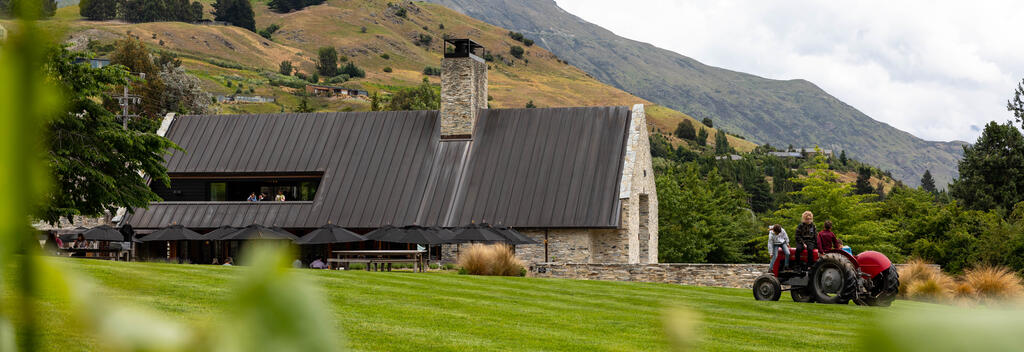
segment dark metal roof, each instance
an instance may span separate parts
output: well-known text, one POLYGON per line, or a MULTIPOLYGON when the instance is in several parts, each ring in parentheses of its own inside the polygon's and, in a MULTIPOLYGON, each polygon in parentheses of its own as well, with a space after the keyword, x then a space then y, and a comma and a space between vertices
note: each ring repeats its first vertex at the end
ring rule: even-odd
POLYGON ((438 111, 186 116, 175 118, 166 136, 187 151, 177 151, 166 159, 170 174, 248 174, 324 173, 313 202, 174 202, 152 203, 148 209, 138 209, 125 220, 136 228, 159 228, 175 223, 192 228, 214 228, 224 225, 243 226, 255 223, 286 228, 316 228, 331 222, 347 228, 374 228, 386 225, 458 226, 474 222, 498 223, 516 227, 618 227, 618 194, 630 118, 629 107, 590 107, 577 108, 481 110, 473 140, 441 141, 438 111))

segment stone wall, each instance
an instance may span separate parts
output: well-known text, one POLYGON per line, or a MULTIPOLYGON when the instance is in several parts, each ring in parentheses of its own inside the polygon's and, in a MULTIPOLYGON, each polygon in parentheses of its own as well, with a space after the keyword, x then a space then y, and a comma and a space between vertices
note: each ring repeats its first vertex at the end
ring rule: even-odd
MULTIPOLYGON (((658 203, 651 158, 645 111, 642 104, 633 106, 627 148, 623 168, 623 173, 620 188, 622 230, 628 243, 623 243, 627 248, 627 257, 619 259, 599 262, 616 263, 656 263, 658 256, 658 215, 657 211, 658 203), (645 236, 642 241, 640 236, 645 236)), ((601 251, 606 247, 601 247, 595 251, 601 251)))
POLYGON ((754 280, 768 270, 768 264, 680 264, 676 263, 646 264, 577 264, 555 263, 535 263, 529 267, 529 277, 592 280, 649 282, 702 286, 742 288, 751 288, 754 280))
POLYGON ((442 136, 468 136, 472 134, 476 120, 478 109, 483 109, 487 107, 487 64, 481 59, 473 55, 461 58, 442 58, 441 91, 441 104, 440 111, 442 136))

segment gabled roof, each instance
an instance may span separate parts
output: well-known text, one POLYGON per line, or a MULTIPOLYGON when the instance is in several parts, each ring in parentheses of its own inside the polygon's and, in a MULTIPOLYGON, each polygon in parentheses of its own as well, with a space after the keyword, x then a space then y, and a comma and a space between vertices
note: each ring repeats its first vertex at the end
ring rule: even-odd
POLYGON ((486 222, 526 228, 569 227, 619 227, 619 187, 631 115, 628 107, 591 107, 539 109, 481 109, 472 140, 441 141, 438 111, 420 111, 198 116, 177 117, 166 135, 187 151, 174 153, 166 159, 170 174, 258 174, 323 172, 321 183, 313 202, 153 202, 148 209, 138 209, 125 220, 135 228, 159 228, 175 223, 192 228, 215 228, 223 225, 242 226, 254 223, 287 228, 316 228, 330 222, 348 228, 374 228, 387 225, 457 226, 474 222, 486 222))

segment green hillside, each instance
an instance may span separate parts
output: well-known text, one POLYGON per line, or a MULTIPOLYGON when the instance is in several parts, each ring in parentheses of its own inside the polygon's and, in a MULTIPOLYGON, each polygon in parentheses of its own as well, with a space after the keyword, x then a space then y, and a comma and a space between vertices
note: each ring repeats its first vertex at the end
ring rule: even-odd
POLYGON ((846 151, 852 157, 891 171, 898 179, 915 186, 926 169, 930 169, 939 185, 944 186, 954 177, 962 143, 926 141, 871 118, 805 80, 773 80, 705 65, 691 58, 644 43, 626 39, 564 11, 552 0, 430 0, 496 25, 518 31, 602 81, 649 100, 700 118, 709 117, 728 131, 737 132, 760 144, 814 146, 846 151))
MULTIPOLYGON (((351 351, 501 350, 508 351, 565 350, 588 351, 662 351, 668 348, 662 320, 671 309, 683 306, 700 314, 701 349, 707 350, 776 351, 780 350, 845 351, 856 349, 858 330, 870 324, 878 308, 794 303, 786 296, 779 302, 756 302, 748 289, 707 288, 660 284, 469 276, 446 273, 303 271, 324 294, 331 307, 333 321, 351 351)), ((216 320, 231 297, 229 287, 243 267, 111 262, 55 258, 84 277, 98 281, 101 293, 111 300, 155 310, 201 327, 216 320)), ((103 342, 70 327, 63 303, 49 301, 41 305, 44 328, 39 330, 46 344, 44 351, 103 350, 103 342)), ((887 311, 908 312, 930 309, 928 304, 899 301, 887 311)))

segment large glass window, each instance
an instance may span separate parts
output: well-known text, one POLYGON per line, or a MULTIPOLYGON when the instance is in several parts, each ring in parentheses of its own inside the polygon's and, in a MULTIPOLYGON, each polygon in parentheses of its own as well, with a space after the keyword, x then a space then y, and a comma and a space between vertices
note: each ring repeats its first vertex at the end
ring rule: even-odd
POLYGON ((209 195, 210 193, 209 201, 227 201, 227 183, 223 182, 211 182, 209 185, 209 195))

